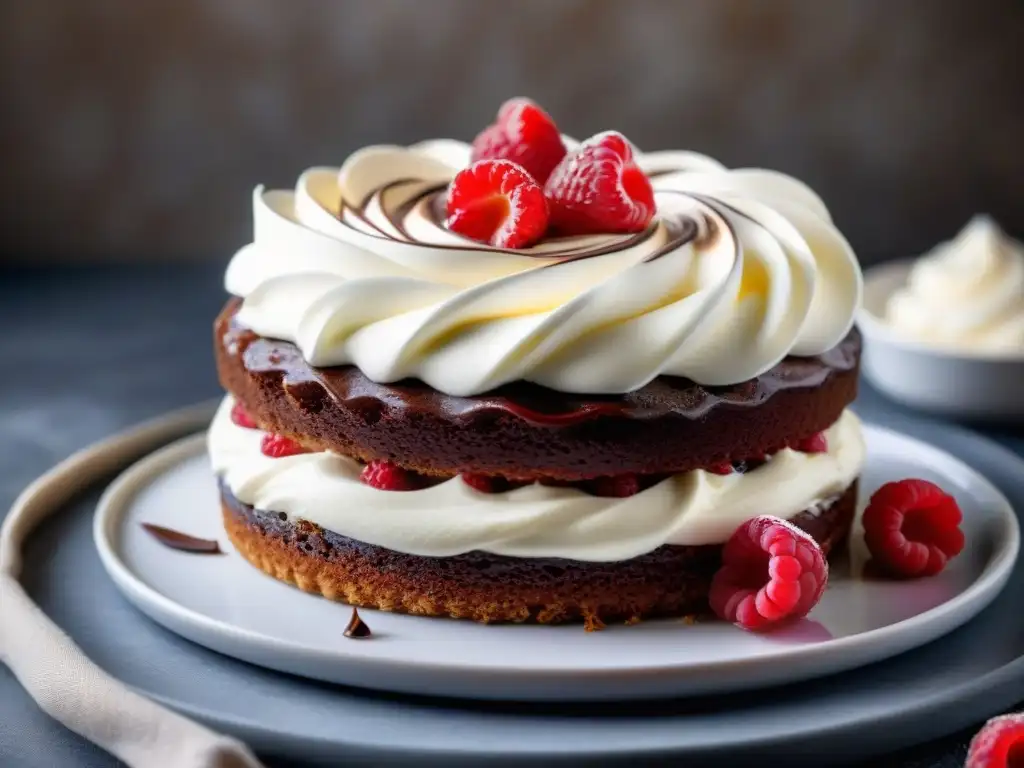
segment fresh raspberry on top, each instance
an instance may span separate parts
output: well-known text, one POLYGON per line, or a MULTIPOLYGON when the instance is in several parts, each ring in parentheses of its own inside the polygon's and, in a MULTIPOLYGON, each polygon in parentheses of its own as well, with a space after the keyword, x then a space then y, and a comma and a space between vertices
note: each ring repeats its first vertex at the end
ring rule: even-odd
POLYGON ((423 480, 418 474, 385 460, 376 460, 369 463, 363 468, 360 478, 362 482, 377 489, 391 491, 406 491, 417 490, 423 487, 423 480))
POLYGON ((236 402, 231 409, 230 416, 232 422, 238 426, 250 429, 258 429, 258 426, 240 402, 236 402))
POLYGON ((264 435, 261 441, 261 452, 265 455, 272 458, 279 458, 306 453, 310 452, 299 443, 289 438, 282 435, 269 433, 264 435))
POLYGON ((820 432, 798 441, 794 447, 797 451, 811 454, 820 453, 824 453, 828 451, 828 444, 826 436, 824 432, 820 432))
POLYGON ((1015 713, 992 718, 974 737, 970 743, 964 768, 1012 768, 1024 766, 1024 713, 1015 713))
POLYGON ((598 477, 587 483, 587 490, 593 495, 601 497, 624 498, 634 495, 641 490, 639 478, 634 474, 622 474, 622 475, 598 477))
POLYGON ((758 516, 740 525, 724 546, 721 567, 713 577, 709 597, 710 606, 717 616, 748 630, 765 631, 807 615, 821 597, 828 579, 828 565, 822 550, 812 537, 787 521, 770 516, 758 516))
POLYGON ((595 135, 566 156, 549 177, 544 190, 549 202, 552 225, 564 234, 640 232, 647 227, 655 213, 654 192, 649 179, 633 160, 633 147, 622 134, 610 131, 595 135))
POLYGON ((919 479, 904 479, 881 486, 871 498, 863 516, 866 543, 873 558, 884 572, 896 577, 917 577, 934 575, 942 571, 950 559, 959 554, 964 546, 964 535, 960 528, 962 513, 955 499, 933 483, 919 479))
POLYGON ((499 248, 525 248, 542 238, 548 226, 548 206, 542 189, 522 167, 505 160, 481 160, 458 173, 449 186, 447 198, 447 228, 464 236, 499 248))
POLYGON ((502 159, 511 161, 521 166, 542 186, 567 152, 559 131, 551 117, 535 103, 525 98, 515 98, 507 101, 500 107, 495 123, 487 127, 473 140, 471 158, 473 162, 484 159, 502 159))

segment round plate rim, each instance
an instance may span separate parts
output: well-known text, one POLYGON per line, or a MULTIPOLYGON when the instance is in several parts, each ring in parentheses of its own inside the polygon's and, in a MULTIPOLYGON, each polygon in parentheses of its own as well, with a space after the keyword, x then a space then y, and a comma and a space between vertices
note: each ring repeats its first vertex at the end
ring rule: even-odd
MULTIPOLYGON (((300 654, 330 663, 357 662, 362 666, 415 675, 444 675, 448 678, 484 674, 501 679, 557 674, 561 680, 591 682, 626 675, 642 677, 700 671, 703 675, 726 672, 735 673, 766 660, 774 664, 796 659, 821 667, 823 658, 837 654, 854 655, 854 661, 844 666, 829 666, 829 675, 886 658, 930 642, 969 621, 996 597, 1011 575, 1020 547, 1020 529, 1011 503, 1002 492, 981 473, 951 453, 905 433, 866 422, 865 429, 915 444, 915 450, 939 455, 968 474, 999 502, 999 518, 1008 536, 1003 546, 991 554, 979 576, 964 590, 950 600, 914 616, 877 629, 808 646, 785 647, 753 659, 729 659, 703 663, 696 667, 682 663, 602 669, 562 669, 474 664, 452 666, 430 661, 396 661, 304 646, 225 623, 184 606, 147 585, 119 557, 112 537, 137 492, 165 471, 197 455, 206 431, 180 438, 132 463, 108 486, 97 505, 93 523, 93 538, 104 569, 124 596, 141 611, 166 628, 198 644, 243 660, 247 659, 200 640, 180 627, 194 628, 229 640, 251 644, 258 652, 300 654), (882 646, 897 650, 877 653, 882 646)), ((627 693, 612 697, 574 694, 561 697, 539 696, 532 700, 582 701, 632 698, 627 693)), ((781 675, 759 684, 758 688, 798 679, 781 675)), ((413 685, 404 690, 386 689, 397 693, 424 693, 427 689, 413 685)), ((510 696, 498 691, 490 698, 526 700, 530 697, 510 696)), ((259 665, 295 674, 282 666, 259 665)), ((824 673, 816 671, 799 678, 818 677, 824 673)), ((479 696, 446 693, 467 698, 483 698, 479 696)))
MULTIPOLYGON (((943 694, 932 696, 885 718, 887 725, 896 720, 913 721, 969 699, 984 697, 987 709, 1000 711, 1019 703, 1018 678, 1024 678, 1024 655, 965 684, 949 689, 943 694)), ((278 745, 280 740, 292 739, 305 743, 316 737, 302 736, 266 723, 255 724, 245 717, 231 716, 136 687, 137 692, 220 731, 236 733, 246 730, 245 740, 251 744, 259 740, 278 745)), ((550 744, 535 747, 527 741, 522 741, 514 754, 515 758, 568 760, 632 757, 651 759, 662 757, 680 757, 679 746, 649 746, 639 743, 604 744, 591 749, 585 744, 566 745, 563 752, 554 752, 550 744)), ((358 732, 345 735, 345 747, 363 750, 367 755, 425 757, 430 760, 509 757, 509 753, 499 750, 490 751, 479 743, 475 749, 461 749, 420 744, 414 749, 401 745, 383 745, 371 740, 360 740, 358 732)), ((821 728, 790 720, 788 730, 782 731, 778 728, 770 735, 750 735, 742 731, 731 734, 728 744, 710 740, 706 743, 686 745, 683 754, 690 756, 782 744, 792 745, 796 740, 820 737, 821 728)), ((855 733, 868 724, 878 724, 878 719, 869 715, 859 714, 829 728, 830 735, 855 733)))

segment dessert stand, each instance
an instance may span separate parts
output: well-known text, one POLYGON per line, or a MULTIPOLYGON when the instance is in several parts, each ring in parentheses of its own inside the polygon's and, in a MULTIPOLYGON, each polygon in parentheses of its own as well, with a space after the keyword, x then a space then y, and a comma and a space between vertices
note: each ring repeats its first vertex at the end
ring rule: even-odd
MULTIPOLYGON (((606 762, 661 758, 734 765, 786 755, 787 761, 823 765, 825 754, 854 760, 933 738, 976 723, 1017 703, 1024 688, 1024 622, 1018 610, 1024 598, 1024 570, 1018 562, 1001 594, 972 621, 942 638, 890 660, 824 678, 745 693, 623 703, 509 703, 385 694, 321 683, 264 669, 209 651, 159 627, 123 599, 104 570, 92 541, 92 518, 102 487, 98 476, 92 491, 44 520, 26 543, 23 583, 32 597, 96 662, 140 692, 209 725, 242 738, 259 752, 314 763, 415 762, 441 765, 522 764, 543 758, 545 764, 591 759, 606 762)), ((857 403, 864 419, 904 432, 963 458, 1003 492, 1017 511, 1024 508, 1024 461, 988 440, 956 428, 911 419, 874 400, 857 403)), ((207 414, 171 417, 164 425, 167 442, 203 427, 207 414)))

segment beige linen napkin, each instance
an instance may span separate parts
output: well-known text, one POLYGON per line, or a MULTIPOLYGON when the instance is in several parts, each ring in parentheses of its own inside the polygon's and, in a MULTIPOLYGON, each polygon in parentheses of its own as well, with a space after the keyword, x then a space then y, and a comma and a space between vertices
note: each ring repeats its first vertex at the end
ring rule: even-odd
POLYGON ((260 768, 260 764, 248 748, 237 740, 214 732, 134 692, 90 661, 66 634, 33 603, 17 581, 21 563, 21 545, 33 528, 100 475, 107 474, 190 430, 212 411, 212 406, 204 405, 176 412, 89 447, 65 460, 33 483, 18 497, 0 528, 0 661, 7 665, 40 707, 59 722, 136 768, 260 768))

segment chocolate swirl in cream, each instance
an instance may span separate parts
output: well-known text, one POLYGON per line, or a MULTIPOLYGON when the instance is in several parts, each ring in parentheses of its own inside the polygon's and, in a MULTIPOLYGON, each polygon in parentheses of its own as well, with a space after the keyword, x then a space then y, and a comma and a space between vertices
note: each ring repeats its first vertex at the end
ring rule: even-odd
MULTIPOLYGON (((405 228, 404 221, 410 215, 420 216, 439 229, 443 229, 447 214, 445 204, 447 184, 427 186, 416 180, 400 179, 372 192, 367 198, 354 205, 341 201, 340 220, 358 230, 386 238, 396 239, 412 244, 431 244, 413 237, 405 228), (385 203, 392 194, 404 200, 394 208, 385 203), (387 225, 378 227, 370 210, 377 211, 387 225)), ((615 239, 605 238, 595 242, 579 237, 552 237, 547 239, 548 247, 536 255, 559 260, 553 264, 545 264, 549 267, 568 260, 594 257, 637 246, 657 232, 657 225, 652 225, 640 233, 625 235, 615 239)), ((644 258, 648 261, 655 259, 696 238, 699 231, 695 219, 676 217, 662 222, 671 235, 665 244, 644 258)), ((494 249, 471 240, 466 240, 458 245, 436 246, 465 250, 485 251, 494 249)), ((526 250, 527 255, 534 255, 533 251, 526 250)))
POLYGON ((861 277, 855 257, 817 196, 794 178, 763 170, 729 170, 709 158, 689 152, 638 153, 638 164, 653 177, 658 215, 643 233, 549 238, 526 250, 502 250, 471 241, 443 228, 444 185, 470 160, 467 144, 439 140, 409 147, 374 146, 354 153, 340 170, 315 168, 303 173, 294 192, 255 190, 255 240, 236 254, 227 270, 227 289, 245 300, 238 319, 259 334, 294 341, 312 366, 354 364, 375 381, 390 382, 412 376, 449 395, 474 395, 514 380, 527 380, 566 392, 613 394, 635 390, 661 374, 683 376, 706 385, 734 384, 757 376, 788 355, 818 355, 838 343, 850 329, 860 297, 861 277))

